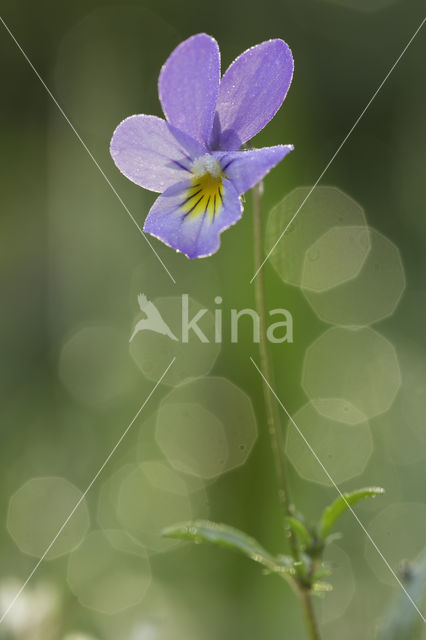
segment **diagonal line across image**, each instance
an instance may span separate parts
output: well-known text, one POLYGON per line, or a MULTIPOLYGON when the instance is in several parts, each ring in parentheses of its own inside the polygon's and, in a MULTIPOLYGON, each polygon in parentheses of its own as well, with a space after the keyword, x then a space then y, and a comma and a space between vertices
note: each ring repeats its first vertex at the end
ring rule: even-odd
POLYGON ((69 514, 51 541, 15 596, 2 614, 0 620, 1 625, 19 598, 34 575, 37 571, 63 531, 99 477, 138 418, 145 407, 175 361, 176 357, 173 357, 169 364, 148 395, 130 422, 127 426, 110 452, 69 514))
POLYGON ((307 201, 314 191, 333 162, 369 108, 404 55, 422 28, 426 20, 426 16, 421 22, 384 78, 344 138, 308 193, 291 218, 278 238, 270 249, 262 262, 250 280, 250 284, 252 284, 286 233, 304 206, 307 201))
POLYGON ((57 100, 31 61, 26 53, 1 16, 0 21, 35 74, 52 100, 88 155, 128 215, 131 220, 147 243, 161 265, 171 280, 176 284, 176 280, 170 272, 146 235, 134 216, 125 203, 84 141, 57 100))
POLYGON ((384 563, 419 615, 424 623, 426 623, 426 619, 398 576, 387 560, 354 510, 347 500, 344 494, 334 480, 308 441, 275 391, 270 384, 253 358, 250 355, 250 360, 262 379, 269 389, 277 402, 288 418, 308 448, 339 495, 345 503, 347 508, 351 513, 376 551, 380 556, 384 563))

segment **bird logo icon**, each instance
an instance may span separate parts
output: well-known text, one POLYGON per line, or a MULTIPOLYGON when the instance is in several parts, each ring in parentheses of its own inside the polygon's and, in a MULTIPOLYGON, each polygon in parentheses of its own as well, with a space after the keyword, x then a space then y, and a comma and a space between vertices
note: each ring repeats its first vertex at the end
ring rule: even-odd
POLYGON ((178 342, 178 339, 163 319, 160 313, 154 304, 146 298, 148 297, 141 293, 138 296, 138 302, 140 309, 147 317, 138 321, 129 340, 130 343, 140 331, 149 330, 167 336, 173 340, 178 342))

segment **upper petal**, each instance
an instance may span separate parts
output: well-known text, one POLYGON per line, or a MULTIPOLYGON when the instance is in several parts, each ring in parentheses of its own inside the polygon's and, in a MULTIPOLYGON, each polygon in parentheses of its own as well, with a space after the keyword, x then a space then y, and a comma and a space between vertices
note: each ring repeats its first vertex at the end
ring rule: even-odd
POLYGON ((162 119, 155 116, 143 115, 135 115, 129 117, 120 123, 113 134, 110 146, 110 153, 118 169, 128 178, 137 184, 147 189, 160 193, 173 184, 188 177, 192 160, 206 152, 205 148, 200 144, 162 119))
POLYGON ((209 256, 217 251, 220 245, 220 235, 224 230, 238 221, 242 214, 242 205, 234 186, 225 178, 222 182, 221 195, 214 207, 208 201, 201 203, 198 194, 194 193, 193 181, 187 180, 175 185, 159 196, 150 211, 144 225, 144 231, 158 238, 171 247, 183 253, 189 258, 197 258, 209 256))
POLYGON ((278 146, 256 149, 245 151, 219 152, 212 153, 219 161, 226 176, 232 183, 239 194, 243 194, 257 183, 293 149, 293 145, 278 145, 278 146))
POLYGON ((286 43, 278 38, 262 43, 247 50, 233 62, 224 75, 220 83, 216 114, 211 142, 214 149, 236 149, 255 135, 270 121, 280 107, 290 86, 293 74, 293 60, 291 51, 286 43))
POLYGON ((217 100, 220 75, 220 55, 217 42, 206 34, 202 33, 191 37, 180 44, 169 57, 162 68, 159 78, 159 95, 163 110, 170 123, 187 133, 200 142, 208 144, 210 137, 217 100))

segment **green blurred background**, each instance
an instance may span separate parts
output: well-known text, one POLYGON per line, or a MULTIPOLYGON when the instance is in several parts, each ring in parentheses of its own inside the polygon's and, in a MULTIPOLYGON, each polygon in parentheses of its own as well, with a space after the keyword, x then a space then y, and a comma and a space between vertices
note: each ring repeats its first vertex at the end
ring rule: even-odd
MULTIPOLYGON (((243 221, 224 234, 218 255, 194 263, 152 240, 177 282, 174 286, 4 28, 0 27, 1 87, 1 358, 0 609, 4 610, 158 379, 156 348, 164 368, 174 353, 168 340, 127 343, 138 312, 137 293, 162 299, 166 316, 182 292, 213 311, 215 295, 223 297, 222 312, 254 306, 251 203, 248 194, 243 221)), ((426 292, 424 287, 426 226, 424 199, 425 149, 425 32, 420 33, 324 177, 323 196, 299 215, 300 223, 276 248, 274 267, 265 265, 270 308, 286 307, 294 318, 294 343, 273 345, 278 394, 344 490, 371 484, 384 486, 386 496, 359 507, 360 517, 395 570, 421 553, 425 537, 426 292), (340 207, 352 225, 377 229, 369 273, 353 295, 337 286, 337 299, 287 282, 285 274, 313 248, 310 222, 335 209, 340 207), (305 404, 319 397, 344 399, 361 411, 364 419, 331 421, 338 409, 305 404), (354 333, 339 324, 374 325, 354 333), (341 322, 345 303, 355 318, 341 322)), ((1 639, 184 640, 306 638, 296 598, 277 576, 266 577, 244 558, 215 548, 165 545, 157 533, 170 518, 207 517, 247 530, 273 552, 285 551, 259 378, 248 357, 259 357, 247 322, 238 344, 231 344, 228 325, 223 344, 200 350, 194 341, 181 353, 178 374, 157 390, 0 629, 1 639), (176 411, 176 397, 166 397, 179 378, 197 373, 225 378, 210 385, 210 405, 194 386, 188 391, 184 410, 176 411), (191 474, 178 459, 187 446, 193 456, 191 474), (206 430, 206 440, 197 434, 197 425, 206 430)), ((296 150, 265 180, 264 214, 296 188, 313 184, 423 18, 425 4, 419 0, 264 0, 260 3, 153 0, 137 3, 82 1, 63 3, 2 0, 1 14, 140 225, 155 197, 126 180, 116 169, 108 153, 109 138, 120 120, 133 113, 161 114, 155 83, 162 64, 180 40, 204 30, 219 40, 223 70, 243 50, 268 38, 281 37, 291 46, 295 60, 295 78, 282 110, 253 143, 258 146, 293 142, 296 150)), ((349 514, 342 522, 343 537, 329 551, 335 591, 316 603, 324 638, 375 639, 377 623, 400 589, 349 514)), ((290 478, 297 507, 314 521, 336 494, 314 460, 289 435, 290 478)), ((284 200, 268 227, 267 248, 300 196, 298 191, 292 200, 284 200)), ((328 289, 343 256, 328 252, 327 226, 317 233, 331 261, 323 265, 328 289)), ((337 213, 330 229, 342 222, 337 213)))

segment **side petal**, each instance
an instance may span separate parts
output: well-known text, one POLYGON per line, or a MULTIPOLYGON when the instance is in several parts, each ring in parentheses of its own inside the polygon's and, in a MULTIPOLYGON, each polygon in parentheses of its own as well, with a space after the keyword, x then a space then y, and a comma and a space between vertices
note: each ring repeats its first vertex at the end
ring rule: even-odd
POLYGON ((183 181, 170 188, 157 198, 146 219, 144 227, 144 231, 156 237, 172 248, 183 253, 190 259, 209 256, 217 251, 220 245, 220 234, 227 228, 234 224, 241 218, 243 208, 239 197, 232 184, 227 180, 223 180, 220 199, 214 209, 209 203, 201 208, 187 205, 193 186, 193 181, 183 181))
POLYGON ((279 39, 264 42, 249 49, 242 54, 233 62, 224 75, 220 85, 215 119, 211 143, 213 149, 238 149, 241 144, 249 140, 269 122, 281 106, 291 83, 294 65, 291 51, 286 43, 279 39))
POLYGON ((159 95, 164 113, 169 122, 202 143, 208 144, 210 137, 217 100, 220 75, 220 55, 217 42, 206 34, 202 33, 191 37, 180 44, 169 57, 162 68, 159 78, 159 95))
POLYGON ((232 183, 239 195, 246 192, 256 184, 294 148, 293 145, 279 145, 277 146, 245 151, 221 152, 214 152, 213 155, 220 162, 223 172, 232 183))
POLYGON ((178 181, 188 178, 192 160, 206 152, 204 147, 184 133, 172 126, 164 120, 155 116, 143 115, 135 115, 129 117, 120 123, 114 132, 110 145, 110 153, 118 169, 128 178, 140 186, 155 192, 161 192, 178 181))

